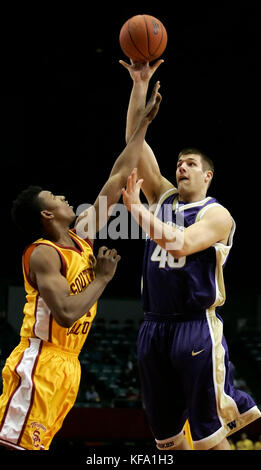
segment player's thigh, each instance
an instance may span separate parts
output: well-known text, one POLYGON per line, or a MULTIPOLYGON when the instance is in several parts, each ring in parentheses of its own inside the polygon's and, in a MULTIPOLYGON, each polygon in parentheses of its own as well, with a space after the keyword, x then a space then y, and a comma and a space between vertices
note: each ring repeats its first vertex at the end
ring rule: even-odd
POLYGON ((20 378, 17 372, 16 373, 16 368, 20 361, 27 346, 23 344, 19 344, 12 352, 7 359, 2 371, 3 387, 2 395, 0 397, 0 423, 6 411, 6 408, 10 400, 17 388, 20 382, 20 378))
POLYGON ((156 439, 164 439, 181 433, 187 417, 186 410, 187 408, 182 386, 179 375, 173 366, 169 357, 168 348, 169 326, 162 323, 150 322, 145 322, 140 329, 138 341, 138 361, 142 391, 142 396, 149 422, 156 439))
POLYGON ((21 440, 20 445, 27 448, 31 446, 32 450, 40 448, 48 449, 53 437, 61 427, 66 416, 74 404, 78 392, 80 379, 80 365, 77 357, 67 357, 65 355, 50 351, 43 352, 39 359, 34 376, 34 389, 31 407, 23 434, 21 440))

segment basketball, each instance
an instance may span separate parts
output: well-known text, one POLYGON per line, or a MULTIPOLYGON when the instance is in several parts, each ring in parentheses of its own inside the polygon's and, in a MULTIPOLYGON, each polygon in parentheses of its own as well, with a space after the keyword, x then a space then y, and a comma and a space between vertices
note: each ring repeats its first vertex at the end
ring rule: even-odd
POLYGON ((122 26, 119 37, 120 46, 125 55, 134 62, 150 62, 162 55, 167 45, 167 33, 165 28, 161 21, 152 16, 143 14, 134 16, 127 20, 122 26))

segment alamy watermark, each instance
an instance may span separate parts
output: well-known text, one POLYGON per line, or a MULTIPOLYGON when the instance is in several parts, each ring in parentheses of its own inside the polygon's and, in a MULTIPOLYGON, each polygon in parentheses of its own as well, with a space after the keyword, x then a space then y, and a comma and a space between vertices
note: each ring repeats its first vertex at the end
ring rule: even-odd
POLYGON ((141 213, 139 220, 139 224, 128 211, 124 204, 118 203, 108 206, 107 196, 100 196, 98 200, 98 204, 96 208, 92 205, 87 203, 79 205, 76 211, 77 219, 75 228, 77 234, 83 238, 106 240, 130 239, 135 240, 140 239, 153 238, 159 240, 164 239, 168 241, 166 248, 176 250, 182 248, 184 240, 184 211, 177 212, 174 225, 172 218, 173 212, 173 208, 172 204, 165 204, 159 208, 155 205, 149 207, 147 203, 142 205, 151 213, 155 212, 155 216, 163 222, 162 224, 158 223, 152 234, 147 218, 143 218, 141 213), (178 232, 178 236, 174 236, 175 232, 178 232), (173 231, 172 227, 179 230, 173 231))

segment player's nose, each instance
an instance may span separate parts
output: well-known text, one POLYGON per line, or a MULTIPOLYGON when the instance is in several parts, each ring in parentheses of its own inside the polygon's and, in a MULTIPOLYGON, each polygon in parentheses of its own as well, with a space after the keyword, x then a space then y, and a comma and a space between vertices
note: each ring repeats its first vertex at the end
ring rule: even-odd
POLYGON ((184 173, 186 171, 184 163, 182 163, 178 168, 178 169, 180 173, 184 173))

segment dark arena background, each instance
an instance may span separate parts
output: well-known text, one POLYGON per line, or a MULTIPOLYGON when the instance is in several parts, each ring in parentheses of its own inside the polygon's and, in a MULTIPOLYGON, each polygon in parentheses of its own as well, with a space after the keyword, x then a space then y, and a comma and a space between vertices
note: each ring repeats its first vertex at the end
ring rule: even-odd
MULTIPOLYGON (((164 62, 152 78, 150 86, 160 79, 163 99, 159 114, 148 130, 147 140, 155 152, 163 175, 175 183, 176 154, 184 147, 199 147, 215 161, 215 176, 209 192, 228 208, 237 224, 233 247, 225 271, 227 299, 221 311, 237 386, 251 394, 260 408, 261 404, 261 315, 259 206, 260 202, 260 52, 259 47, 260 17, 257 5, 251 3, 211 2, 206 6, 198 2, 163 2, 156 6, 149 2, 133 2, 128 6, 111 2, 89 6, 82 4, 57 6, 42 4, 29 10, 3 12, 1 19, 1 96, 0 100, 1 132, 0 146, 1 178, 0 363, 2 369, 6 358, 19 340, 24 295, 21 263, 24 241, 13 226, 10 215, 12 202, 19 192, 30 184, 39 185, 57 194, 63 194, 75 208, 84 203, 93 203, 109 174, 114 161, 124 147, 125 122, 132 81, 127 71, 119 63, 120 59, 128 60, 121 51, 118 38, 121 26, 131 16, 142 13, 150 14, 160 19, 168 31, 168 44, 163 56, 164 62)), ((108 247, 115 247, 122 256, 115 278, 106 289, 99 304, 97 317, 80 356, 82 367, 82 380, 76 404, 65 420, 63 427, 54 439, 50 452, 64 451, 73 453, 94 447, 115 446, 154 448, 154 441, 147 422, 142 402, 137 366, 136 343, 138 328, 143 316, 140 304, 140 284, 144 240, 117 239, 105 241, 108 247), (87 398, 91 388, 95 389, 99 397, 95 402, 87 398)), ((261 434, 261 423, 259 419, 244 430, 255 443, 261 434)), ((95 244, 95 253, 104 241, 98 239, 95 244)), ((232 440, 235 444, 240 436, 240 432, 233 434, 232 440)))

